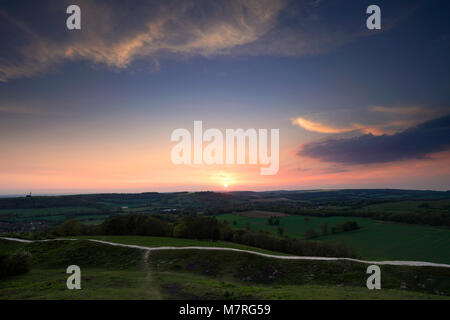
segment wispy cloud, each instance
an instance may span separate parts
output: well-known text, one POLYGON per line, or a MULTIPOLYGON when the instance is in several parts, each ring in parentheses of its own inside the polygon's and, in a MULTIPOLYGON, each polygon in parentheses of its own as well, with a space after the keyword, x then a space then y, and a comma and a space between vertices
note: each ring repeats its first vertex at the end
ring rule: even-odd
POLYGON ((359 131, 360 133, 376 135, 391 134, 407 129, 425 121, 444 116, 450 112, 450 107, 436 107, 430 108, 418 106, 404 106, 400 107, 384 106, 372 106, 368 108, 369 113, 377 113, 383 115, 383 118, 376 123, 362 123, 354 122, 347 125, 339 127, 317 121, 308 120, 303 117, 299 117, 292 119, 292 123, 299 126, 308 131, 326 134, 340 134, 359 131))
POLYGON ((1 106, 0 107, 0 114, 3 113, 22 114, 40 114, 44 113, 44 111, 40 109, 35 108, 21 107, 1 106))
POLYGON ((354 132, 358 132, 367 134, 378 135, 382 135, 388 133, 394 133, 398 131, 411 126, 419 122, 415 120, 397 120, 385 122, 377 124, 372 124, 352 123, 347 126, 341 127, 325 124, 315 121, 308 120, 301 117, 299 117, 292 120, 292 123, 299 126, 308 131, 326 134, 341 134, 354 132))
POLYGON ((361 129, 362 128, 358 125, 352 125, 348 127, 335 127, 330 125, 326 125, 322 123, 318 122, 311 121, 301 117, 292 120, 292 123, 298 125, 306 130, 314 132, 329 134, 337 134, 350 132, 361 129))
POLYGON ((429 111, 434 109, 429 109, 422 107, 415 106, 399 107, 376 106, 371 106, 369 109, 373 112, 377 112, 390 114, 403 115, 410 115, 425 114, 429 113, 429 111))
POLYGON ((278 55, 291 56, 316 54, 351 41, 367 34, 355 33, 345 19, 336 22, 338 26, 327 23, 326 15, 333 14, 333 6, 327 5, 324 11, 321 1, 265 0, 192 0, 176 1, 170 0, 146 2, 131 0, 126 2, 114 0, 80 0, 76 3, 82 8, 82 31, 69 32, 61 22, 61 12, 65 12, 64 3, 52 0, 45 0, 29 10, 35 11, 36 19, 46 16, 45 26, 29 17, 22 17, 16 10, 14 14, 4 5, 0 5, 1 18, 0 25, 0 37, 4 31, 13 36, 15 40, 10 42, 7 48, 0 53, 0 81, 35 75, 55 67, 65 61, 85 60, 117 69, 127 68, 136 59, 144 59, 158 65, 158 59, 163 55, 173 55, 213 57, 219 55, 278 55))
MULTIPOLYGON (((209 56, 228 53, 232 48, 255 41, 275 26, 278 13, 285 5, 285 1, 256 0, 244 1, 237 0, 229 1, 185 1, 181 2, 165 1, 134 4, 140 7, 139 13, 128 12, 123 3, 115 1, 95 1, 83 0, 78 2, 82 10, 82 29, 78 34, 66 32, 65 37, 49 34, 47 30, 39 30, 39 24, 35 25, 36 30, 20 19, 2 10, 3 24, 21 40, 17 43, 11 43, 8 54, 0 57, 0 81, 34 75, 67 60, 86 60, 116 68, 126 68, 133 60, 141 58, 154 58, 164 53, 209 56)), ((55 28, 57 23, 60 30, 66 28, 56 19, 55 28)), ((127 3, 127 8, 134 6, 127 3)))
POLYGON ((434 108, 418 106, 402 106, 398 107, 386 106, 371 106, 369 109, 370 111, 375 112, 393 115, 410 116, 424 116, 433 118, 438 115, 442 115, 450 112, 450 107, 442 107, 434 108))

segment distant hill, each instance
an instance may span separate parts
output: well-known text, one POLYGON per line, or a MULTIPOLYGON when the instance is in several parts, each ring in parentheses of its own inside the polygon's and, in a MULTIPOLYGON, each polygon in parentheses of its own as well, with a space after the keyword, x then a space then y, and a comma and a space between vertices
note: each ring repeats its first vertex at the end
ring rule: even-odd
POLYGON ((254 210, 280 212, 291 214, 327 216, 363 216, 383 220, 440 226, 450 226, 450 192, 422 190, 368 189, 344 189, 342 190, 307 190, 254 192, 250 191, 218 192, 186 192, 164 193, 151 192, 139 193, 115 193, 20 197, 0 198, 0 232, 14 230, 18 231, 40 229, 61 223, 68 219, 76 218, 89 223, 99 223, 109 217, 131 213, 162 214, 174 216, 185 215, 214 215, 234 212, 254 210), (400 203, 404 205, 385 205, 374 208, 378 204, 400 203))

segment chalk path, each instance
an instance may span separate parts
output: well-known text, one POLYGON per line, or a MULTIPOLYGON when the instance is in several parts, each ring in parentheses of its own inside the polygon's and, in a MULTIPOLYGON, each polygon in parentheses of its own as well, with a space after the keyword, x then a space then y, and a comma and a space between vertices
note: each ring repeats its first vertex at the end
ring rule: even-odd
POLYGON ((33 240, 27 240, 15 238, 4 237, 0 237, 1 239, 26 243, 54 241, 72 241, 85 240, 98 243, 115 246, 139 249, 142 250, 154 251, 161 250, 213 250, 226 251, 243 252, 257 255, 265 257, 287 260, 304 260, 327 261, 333 261, 344 260, 362 263, 366 264, 406 266, 420 266, 437 267, 450 268, 450 265, 418 261, 371 261, 348 258, 322 257, 296 256, 284 256, 268 254, 248 250, 222 247, 203 247, 199 246, 177 247, 172 246, 150 247, 135 245, 131 245, 105 241, 93 239, 65 239, 33 240))

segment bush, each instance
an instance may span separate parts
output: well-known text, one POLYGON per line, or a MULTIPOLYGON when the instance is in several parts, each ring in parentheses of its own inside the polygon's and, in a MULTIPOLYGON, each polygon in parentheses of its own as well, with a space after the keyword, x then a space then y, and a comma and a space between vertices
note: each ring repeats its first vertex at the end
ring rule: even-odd
POLYGON ((20 251, 11 255, 7 255, 1 254, 0 257, 0 279, 4 279, 13 276, 26 273, 29 271, 29 267, 30 255, 27 251, 20 251))
POLYGON ((193 239, 208 240, 219 240, 221 234, 219 224, 215 217, 187 217, 182 220, 180 224, 175 227, 173 233, 174 237, 187 238, 193 239))
POLYGON ((332 233, 336 233, 347 232, 359 229, 360 228, 357 222, 352 221, 348 221, 342 224, 338 224, 332 228, 332 233))
POLYGON ((305 236, 306 239, 309 239, 316 238, 318 235, 314 229, 314 228, 310 227, 312 228, 310 228, 306 231, 304 236, 305 236))
POLYGON ((70 219, 72 220, 68 220, 61 225, 55 228, 54 233, 57 236, 72 236, 88 234, 87 229, 89 228, 79 220, 75 219, 70 219))
POLYGON ((169 223, 163 220, 144 215, 128 215, 109 219, 103 222, 100 226, 98 232, 102 234, 115 235, 133 235, 156 236, 172 236, 172 225, 169 223))

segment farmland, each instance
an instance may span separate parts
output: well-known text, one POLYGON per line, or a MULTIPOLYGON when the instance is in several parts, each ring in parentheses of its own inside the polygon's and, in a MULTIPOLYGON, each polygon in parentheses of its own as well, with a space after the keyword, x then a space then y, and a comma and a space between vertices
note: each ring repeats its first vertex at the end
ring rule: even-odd
POLYGON ((420 224, 443 225, 450 226, 450 192, 375 189, 373 190, 323 190, 219 193, 215 192, 140 193, 134 194, 97 194, 54 196, 41 196, 6 198, 0 198, 0 231, 6 231, 39 228, 38 222, 45 226, 53 226, 74 218, 93 224, 100 223, 109 217, 132 213, 178 215, 214 215, 232 212, 252 211, 256 214, 263 212, 277 212, 277 214, 289 214, 319 216, 345 216, 368 217, 382 220, 420 224))
POLYGON ((41 196, 6 198, 0 198, 0 232, 16 232, 50 230, 71 219, 78 220, 89 226, 98 225, 108 219, 137 213, 149 216, 153 215, 165 220, 175 228, 186 217, 216 216, 219 221, 227 220, 231 229, 265 230, 277 237, 286 236, 295 239, 304 239, 307 231, 312 228, 317 234, 312 240, 330 244, 341 243, 354 248, 357 254, 363 258, 374 260, 396 259, 401 260, 417 260, 441 263, 450 263, 450 253, 448 249, 450 242, 450 192, 408 190, 370 189, 359 189, 357 190, 317 190, 250 192, 245 191, 224 193, 212 192, 141 193, 131 194, 98 194, 55 196, 41 196), (332 227, 349 221, 355 221, 361 229, 341 233, 331 233, 332 227), (268 225, 267 216, 278 216, 279 225, 268 225), (328 233, 323 236, 321 228, 327 223, 328 233))
MULTIPOLYGON (((450 230, 446 228, 441 228, 373 220, 368 218, 354 217, 321 217, 299 216, 288 216, 279 218, 280 224, 284 230, 283 235, 302 239, 309 228, 313 228, 319 232, 322 224, 328 224, 329 228, 339 223, 343 223, 350 220, 358 223, 361 229, 350 232, 320 236, 314 240, 336 243, 343 243, 352 247, 364 258, 376 260, 413 260, 443 263, 450 263, 450 253, 448 249, 450 244, 450 230)), ((244 228, 248 226, 253 230, 264 230, 276 235, 277 227, 268 225, 267 218, 257 218, 231 214, 224 214, 217 217, 220 221, 227 220, 233 228, 244 228)))

